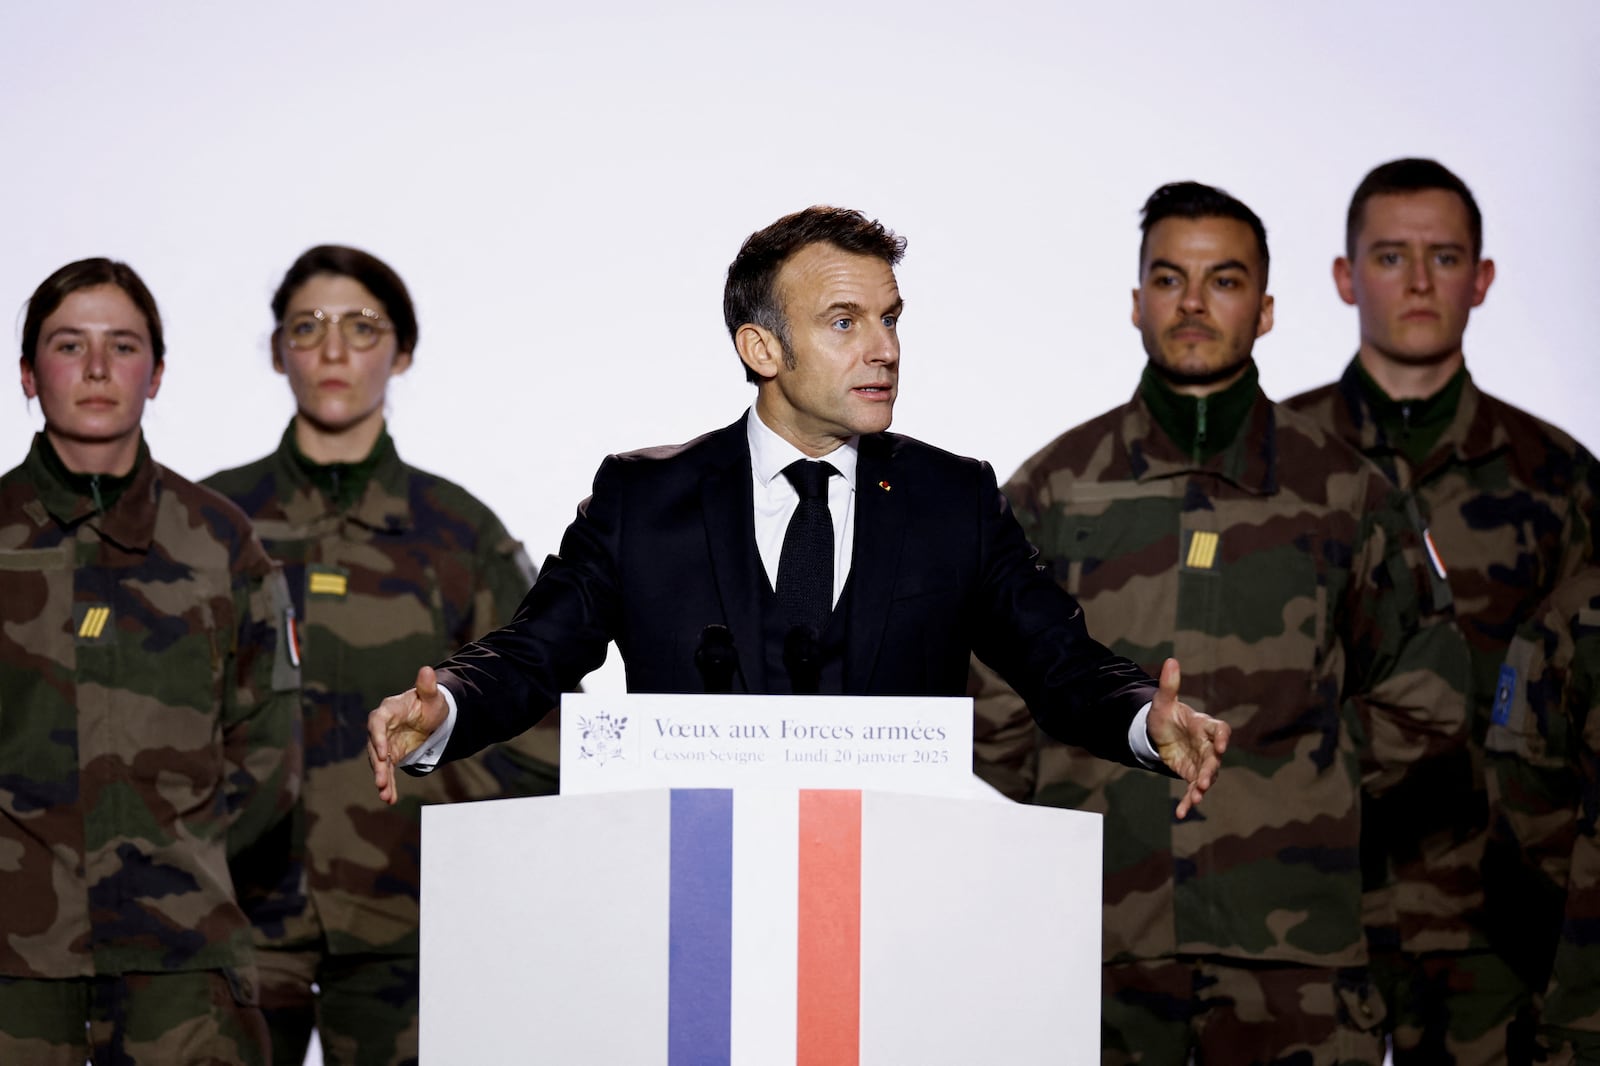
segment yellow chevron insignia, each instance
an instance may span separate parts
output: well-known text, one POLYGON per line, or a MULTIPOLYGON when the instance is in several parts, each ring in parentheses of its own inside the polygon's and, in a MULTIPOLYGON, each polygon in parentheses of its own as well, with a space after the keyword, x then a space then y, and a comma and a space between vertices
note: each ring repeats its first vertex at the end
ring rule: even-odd
POLYGON ((96 640, 101 636, 110 617, 110 607, 103 605, 95 605, 87 608, 84 613, 78 629, 77 636, 82 639, 89 640, 96 640))
POLYGON ((1209 569, 1214 565, 1219 538, 1218 533, 1207 531, 1195 531, 1192 535, 1186 562, 1187 566, 1194 569, 1209 569))
POLYGON ((308 591, 314 595, 323 595, 341 597, 347 595, 348 579, 346 575, 339 573, 323 571, 315 571, 309 574, 309 580, 308 591))

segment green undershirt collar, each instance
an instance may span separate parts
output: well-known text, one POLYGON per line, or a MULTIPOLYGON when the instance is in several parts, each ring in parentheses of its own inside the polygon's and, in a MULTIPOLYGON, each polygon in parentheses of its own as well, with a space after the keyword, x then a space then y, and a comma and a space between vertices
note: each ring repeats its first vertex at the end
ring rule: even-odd
POLYGON ((313 485, 332 501, 336 509, 342 511, 347 509, 360 499, 382 460, 389 437, 385 425, 368 456, 357 462, 321 464, 309 459, 300 449, 291 429, 288 441, 292 458, 313 485))
POLYGON ((1142 374, 1139 391, 1155 422, 1167 436, 1198 463, 1206 461, 1223 451, 1236 439, 1254 404, 1258 389, 1259 373, 1252 360, 1239 379, 1221 391, 1200 397, 1178 393, 1148 362, 1142 374))
POLYGON ((126 475, 119 476, 103 473, 79 473, 71 471, 60 457, 47 434, 41 434, 42 446, 41 455, 47 472, 73 493, 93 501, 96 511, 103 514, 113 507, 131 484, 148 455, 141 437, 138 455, 134 465, 126 475))
POLYGON ((1456 416, 1468 376, 1464 365, 1432 397, 1397 400, 1391 398, 1357 361, 1356 370, 1361 389, 1384 439, 1414 467, 1427 457, 1456 416))

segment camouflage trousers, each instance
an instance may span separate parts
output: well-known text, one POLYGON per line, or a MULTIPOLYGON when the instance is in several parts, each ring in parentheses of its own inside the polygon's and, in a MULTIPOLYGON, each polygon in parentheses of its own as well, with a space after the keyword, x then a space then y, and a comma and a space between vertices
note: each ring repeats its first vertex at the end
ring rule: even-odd
POLYGON ((252 970, 132 974, 87 978, 41 979, 0 977, 0 1063, 24 1066, 129 1066, 231 1066, 235 1064, 265 1066, 269 1057, 267 1028, 256 1002, 252 970))
POLYGON ((1489 951, 1423 953, 1419 955, 1374 953, 1372 975, 1389 1007, 1389 1021, 1395 1066, 1521 1066, 1534 1060, 1533 998, 1525 983, 1498 955, 1489 951))
POLYGON ((1380 1066, 1383 1060, 1381 1029, 1383 1006, 1361 969, 1255 963, 1212 956, 1186 956, 1177 958, 1105 965, 1102 971, 1102 1066, 1185 1066, 1192 1061, 1203 1066, 1247 1066, 1282 1063, 1297 1066, 1380 1066))
POLYGON ((319 947, 300 950, 258 947, 262 1005, 272 1037, 274 1066, 302 1066, 313 1030, 319 1035, 324 1063, 328 1066, 415 1066, 418 1057, 419 961, 416 955, 328 954, 319 947))

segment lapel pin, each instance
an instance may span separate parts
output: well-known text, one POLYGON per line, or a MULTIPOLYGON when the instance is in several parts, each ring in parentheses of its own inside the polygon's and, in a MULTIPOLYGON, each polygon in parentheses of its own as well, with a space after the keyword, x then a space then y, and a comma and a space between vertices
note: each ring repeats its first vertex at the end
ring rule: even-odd
POLYGON ((891 485, 886 481, 880 481, 878 484, 880 488, 886 492, 891 491, 891 485))

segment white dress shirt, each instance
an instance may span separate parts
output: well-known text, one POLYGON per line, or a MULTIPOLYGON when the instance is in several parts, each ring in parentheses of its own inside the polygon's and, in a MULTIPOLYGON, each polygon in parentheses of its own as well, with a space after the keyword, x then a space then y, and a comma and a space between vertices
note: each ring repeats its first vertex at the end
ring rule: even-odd
POLYGON ((800 500, 797 491, 782 471, 796 461, 814 459, 831 464, 837 473, 828 479, 828 503, 834 533, 833 604, 837 605, 849 573, 852 557, 858 438, 852 437, 830 453, 819 457, 808 456, 767 426, 752 408, 745 419, 751 459, 755 536, 760 557, 771 589, 776 590, 780 555, 787 528, 800 500))

